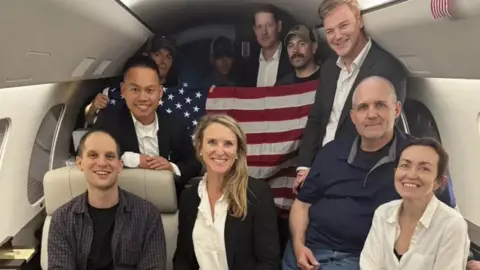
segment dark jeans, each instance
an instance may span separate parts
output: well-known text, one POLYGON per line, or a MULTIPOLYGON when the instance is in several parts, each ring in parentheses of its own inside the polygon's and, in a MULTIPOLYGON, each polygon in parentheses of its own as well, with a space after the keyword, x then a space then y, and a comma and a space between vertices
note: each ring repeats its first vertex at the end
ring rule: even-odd
MULTIPOLYGON (((341 252, 330 250, 317 250, 311 249, 312 253, 320 264, 320 270, 359 270, 359 256, 349 253, 341 252)), ((294 253, 291 241, 288 241, 283 258, 282 265, 282 270, 299 270, 294 253)))

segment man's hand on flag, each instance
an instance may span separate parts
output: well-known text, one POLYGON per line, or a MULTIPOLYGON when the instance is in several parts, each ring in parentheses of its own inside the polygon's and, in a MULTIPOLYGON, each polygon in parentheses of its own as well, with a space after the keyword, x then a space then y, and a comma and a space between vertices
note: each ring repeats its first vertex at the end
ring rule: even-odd
POLYGON ((216 86, 214 85, 212 85, 209 90, 209 93, 212 93, 214 90, 216 86))

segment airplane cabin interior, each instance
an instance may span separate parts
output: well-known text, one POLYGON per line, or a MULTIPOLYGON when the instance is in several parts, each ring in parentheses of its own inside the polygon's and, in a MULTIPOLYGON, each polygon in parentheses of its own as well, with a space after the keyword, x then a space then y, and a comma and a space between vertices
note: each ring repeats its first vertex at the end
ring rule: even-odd
MULTIPOLYGON (((256 4, 272 4, 280 10, 283 24, 281 39, 292 26, 300 23, 316 28, 320 37, 324 37, 322 22, 316 13, 321 0, 110 0, 95 1, 75 0, 1 0, 0 8, 0 241, 13 237, 13 246, 39 247, 47 212, 58 206, 46 205, 47 196, 54 196, 53 201, 70 199, 74 194, 58 195, 58 191, 52 191, 51 183, 54 171, 64 168, 73 155, 72 131, 83 128, 83 114, 86 104, 119 75, 126 60, 139 51, 148 39, 158 33, 172 37, 175 41, 178 55, 174 63, 174 75, 179 84, 195 82, 207 75, 211 68, 209 62, 210 41, 221 34, 233 40, 238 58, 247 59, 253 50, 259 50, 252 28, 252 11, 256 4)), ((450 1, 450 17, 435 18, 432 14, 432 0, 360 0, 367 34, 378 44, 402 62, 408 70, 407 99, 403 108, 406 121, 406 131, 416 136, 430 136, 439 139, 450 156, 449 168, 459 210, 468 223, 469 235, 475 255, 480 241, 480 190, 478 158, 480 147, 480 37, 477 33, 480 26, 480 1, 466 0, 450 1)), ((322 38, 317 53, 319 63, 334 54, 322 38)), ((146 174, 140 181, 144 187, 152 187, 146 174)), ((83 189, 81 184, 74 187, 65 186, 63 191, 83 189)), ((164 193, 172 187, 153 187, 164 193)), ((140 190, 144 197, 153 196, 144 190, 140 190)), ((36 266, 40 266, 40 254, 37 255, 36 266)), ((73 179, 79 176, 63 171, 73 179)), ((165 206, 166 211, 177 211, 165 206)))

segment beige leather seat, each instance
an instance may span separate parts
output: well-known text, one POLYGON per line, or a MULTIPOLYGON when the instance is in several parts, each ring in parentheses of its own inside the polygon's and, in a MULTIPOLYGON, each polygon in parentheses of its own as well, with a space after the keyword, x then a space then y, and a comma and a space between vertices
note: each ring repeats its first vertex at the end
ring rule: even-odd
MULTIPOLYGON (((166 238, 167 248, 167 269, 173 269, 172 262, 173 255, 175 251, 178 231, 178 213, 175 186, 172 173, 165 171, 157 171, 138 169, 124 169, 119 176, 119 184, 121 188, 149 201, 159 208, 162 214, 162 219, 166 238)), ((45 204, 47 216, 43 230, 42 243, 41 263, 42 269, 46 270, 48 262, 47 250, 48 234, 51 216, 55 210, 75 197, 86 191, 86 184, 83 173, 77 167, 64 167, 47 172, 44 177, 44 184, 45 204)))

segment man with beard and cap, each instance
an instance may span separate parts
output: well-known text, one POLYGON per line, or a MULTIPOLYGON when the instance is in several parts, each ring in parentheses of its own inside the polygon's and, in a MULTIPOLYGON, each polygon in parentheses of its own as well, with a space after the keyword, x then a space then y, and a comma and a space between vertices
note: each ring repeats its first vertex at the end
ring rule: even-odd
POLYGON ((287 75, 278 81, 275 85, 285 85, 305 82, 318 79, 320 75, 320 67, 316 61, 316 53, 318 46, 318 40, 313 32, 306 25, 297 25, 290 30, 285 39, 285 43, 290 61, 291 65, 294 67, 294 72, 287 75))
MULTIPOLYGON (((176 53, 175 44, 172 40, 164 36, 155 36, 147 41, 142 51, 142 55, 151 57, 157 65, 160 76, 160 84, 164 87, 173 86, 176 82, 172 80, 166 81, 170 73, 176 53)), ((124 102, 119 85, 122 79, 119 79, 117 86, 105 88, 102 92, 97 94, 90 104, 86 106, 85 113, 85 121, 88 125, 92 125, 96 121, 98 113, 103 109, 109 106, 113 106, 120 102, 124 102)))

